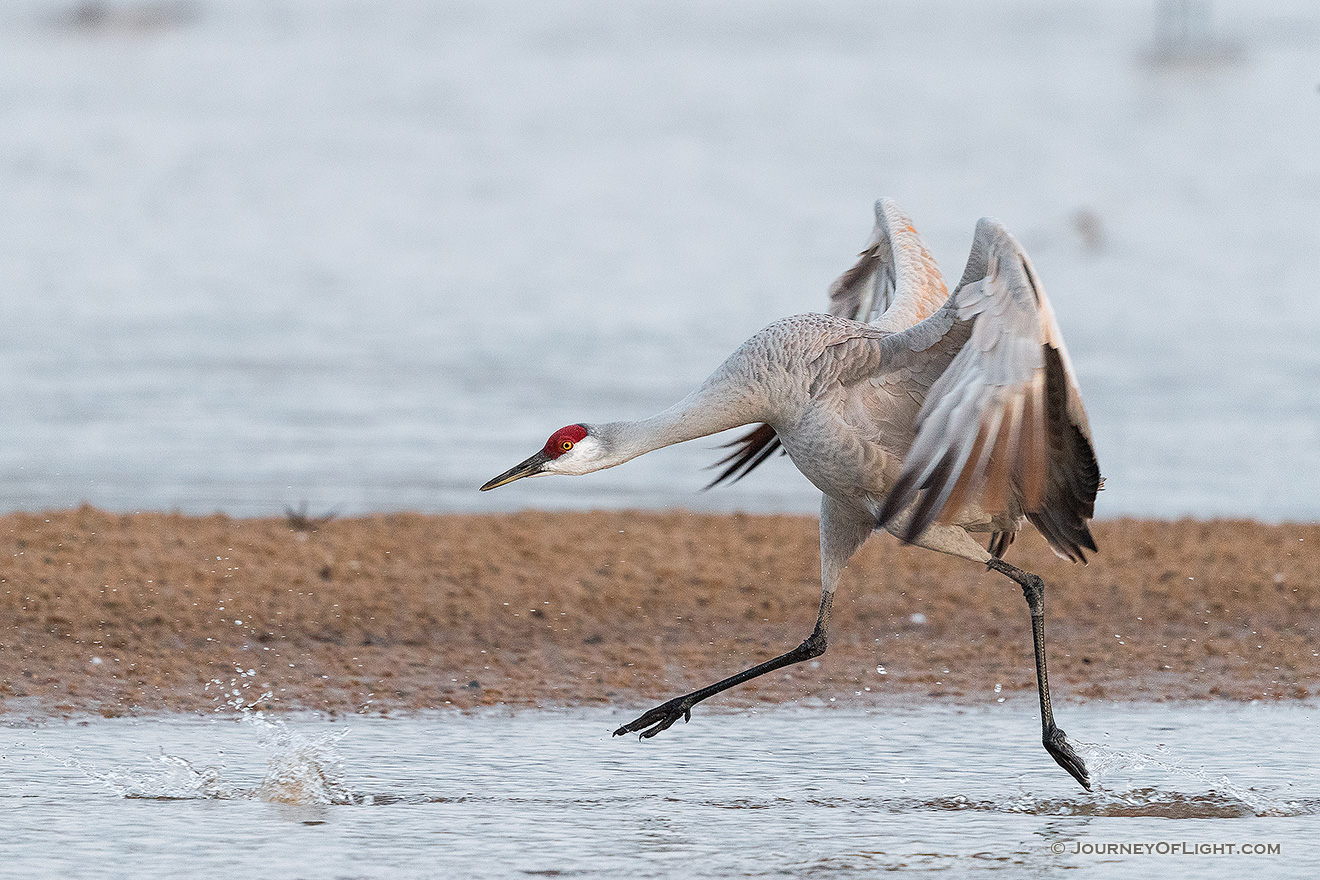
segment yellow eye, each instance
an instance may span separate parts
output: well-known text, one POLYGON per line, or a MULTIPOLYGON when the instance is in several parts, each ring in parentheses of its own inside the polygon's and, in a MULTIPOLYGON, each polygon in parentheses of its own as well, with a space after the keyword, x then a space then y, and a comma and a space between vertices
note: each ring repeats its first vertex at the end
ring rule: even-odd
POLYGON ((560 447, 564 452, 566 452, 572 449, 574 445, 572 441, 566 439, 561 442, 560 447))

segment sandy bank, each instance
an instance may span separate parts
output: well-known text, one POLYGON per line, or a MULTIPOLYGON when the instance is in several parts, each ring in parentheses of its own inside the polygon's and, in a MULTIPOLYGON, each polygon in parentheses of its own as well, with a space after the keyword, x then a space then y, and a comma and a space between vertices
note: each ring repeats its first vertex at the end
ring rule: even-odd
MULTIPOLYGON (((0 698, 10 712, 211 710, 230 701, 339 711, 643 701, 678 694, 786 650, 811 631, 819 594, 816 522, 810 517, 620 512, 464 516, 384 515, 331 522, 312 532, 294 530, 284 519, 249 520, 162 514, 120 515, 87 509, 0 517, 0 698)), ((1101 553, 1087 568, 1056 560, 1034 534, 1022 534, 1007 558, 1047 579, 1051 678, 1060 696, 1132 699, 1297 699, 1320 692, 1320 526, 1116 520, 1096 524, 1101 553)), ((717 703, 839 697, 853 702, 895 695, 991 701, 997 683, 1005 693, 1034 689, 1028 613, 1016 585, 979 567, 876 537, 855 559, 840 590, 829 651, 815 668, 795 667, 717 698, 717 703)))

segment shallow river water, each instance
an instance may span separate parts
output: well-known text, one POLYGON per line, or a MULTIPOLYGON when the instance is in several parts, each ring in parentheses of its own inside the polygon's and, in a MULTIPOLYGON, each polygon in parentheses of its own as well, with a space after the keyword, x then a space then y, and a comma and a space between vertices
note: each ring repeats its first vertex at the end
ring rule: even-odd
POLYGON ((907 208, 951 279, 960 275, 977 217, 998 215, 1026 246, 1056 309, 1084 394, 1106 483, 1099 514, 1312 520, 1320 515, 1320 317, 1313 270, 1320 243, 1320 6, 1309 0, 1221 0, 1213 6, 1136 0, 892 0, 885 2, 410 0, 10 0, 0 5, 0 198, 0 511, 78 505, 273 516, 305 499, 315 512, 626 507, 815 512, 819 493, 783 459, 736 486, 701 494, 718 439, 686 443, 582 480, 547 480, 481 495, 475 487, 528 456, 560 425, 647 417, 683 397, 747 337, 781 316, 825 308, 825 290, 867 240, 874 198, 890 194, 907 208), (1206 27, 1238 48, 1224 64, 1151 64, 1159 8, 1206 8, 1206 27))
POLYGON ((15 877, 177 876, 380 877, 853 877, 887 869, 969 874, 1073 869, 1073 876, 1135 877, 1164 872, 1200 877, 1315 876, 1320 872, 1320 772, 1314 753, 1316 705, 1139 705, 1098 703, 1062 706, 1060 718, 1091 766, 1097 791, 1083 792, 1040 750, 1033 701, 1012 700, 996 706, 745 710, 727 715, 708 711, 654 740, 613 739, 609 730, 629 712, 605 709, 341 720, 175 717, 11 724, 0 728, 0 862, 15 877))

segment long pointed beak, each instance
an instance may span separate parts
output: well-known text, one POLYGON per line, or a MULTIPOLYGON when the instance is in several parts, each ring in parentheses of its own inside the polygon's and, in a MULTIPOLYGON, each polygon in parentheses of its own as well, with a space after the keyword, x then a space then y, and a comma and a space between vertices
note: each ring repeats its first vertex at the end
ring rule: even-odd
POLYGON ((527 459, 509 470, 490 480, 480 487, 480 491, 487 491, 512 482, 524 477, 534 476, 542 472, 550 457, 542 450, 527 459))

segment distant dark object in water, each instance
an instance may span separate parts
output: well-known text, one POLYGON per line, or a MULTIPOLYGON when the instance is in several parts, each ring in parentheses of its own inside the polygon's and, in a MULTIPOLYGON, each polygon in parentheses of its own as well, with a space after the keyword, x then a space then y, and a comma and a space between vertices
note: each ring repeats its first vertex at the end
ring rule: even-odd
POLYGON ((196 8, 187 0, 148 0, 118 3, 101 0, 82 0, 55 17, 55 24, 66 29, 86 33, 147 33, 185 25, 196 18, 196 8))
POLYGON ((299 532, 315 532, 335 518, 339 513, 334 509, 321 516, 309 516, 308 504, 304 500, 297 509, 288 506, 284 509, 287 524, 291 530, 299 532))
POLYGON ((1091 209, 1083 207, 1076 210, 1071 217, 1073 229, 1087 249, 1095 251, 1103 249, 1106 243, 1106 236, 1103 223, 1098 213, 1091 209))
POLYGON ((1210 0, 1160 0, 1157 7, 1156 31, 1153 43, 1143 54, 1143 59, 1150 67, 1165 68, 1208 68, 1236 64, 1240 59, 1240 46, 1236 41, 1215 33, 1212 21, 1212 8, 1210 0))

